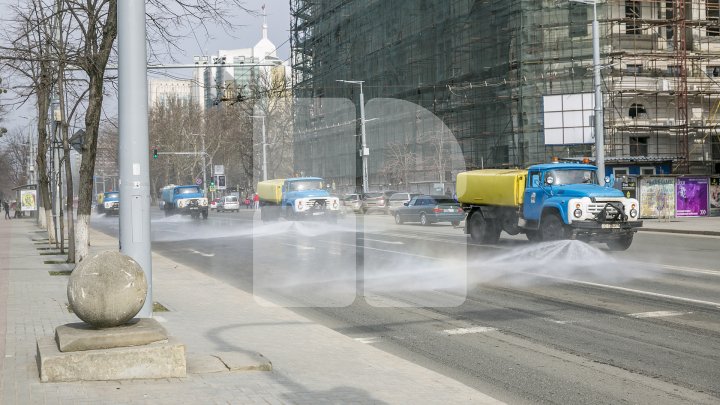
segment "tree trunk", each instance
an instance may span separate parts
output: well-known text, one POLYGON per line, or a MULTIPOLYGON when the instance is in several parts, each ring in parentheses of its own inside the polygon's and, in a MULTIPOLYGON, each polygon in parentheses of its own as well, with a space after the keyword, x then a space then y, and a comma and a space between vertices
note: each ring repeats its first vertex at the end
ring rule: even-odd
POLYGON ((38 117, 37 124, 38 137, 37 140, 37 153, 36 158, 38 181, 38 192, 44 212, 38 212, 38 215, 44 215, 48 239, 50 244, 56 244, 54 221, 52 215, 50 195, 49 191, 50 183, 46 158, 48 149, 47 144, 48 135, 47 130, 47 121, 50 102, 50 91, 52 82, 52 78, 49 72, 49 66, 45 63, 40 62, 40 72, 36 92, 38 117))
MULTIPOLYGON (((107 15, 97 52, 88 56, 89 62, 83 66, 89 81, 88 106, 85 116, 85 126, 86 136, 84 140, 79 182, 78 217, 76 227, 76 256, 77 262, 81 262, 89 253, 89 224, 92 207, 93 191, 93 180, 97 150, 97 142, 102 108, 103 96, 104 73, 117 33, 117 0, 109 0, 107 15)), ((92 44, 97 44, 98 38, 94 37, 94 30, 89 30, 85 42, 92 44)), ((102 24, 98 21, 89 21, 89 25, 102 24)), ((88 9, 88 15, 95 15, 92 11, 88 9)))

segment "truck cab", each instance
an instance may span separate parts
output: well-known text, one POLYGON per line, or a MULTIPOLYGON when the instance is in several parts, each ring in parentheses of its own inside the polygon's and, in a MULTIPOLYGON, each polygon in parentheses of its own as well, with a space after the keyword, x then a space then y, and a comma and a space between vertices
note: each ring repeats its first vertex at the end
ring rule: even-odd
POLYGON ((335 222, 340 212, 340 202, 338 198, 333 196, 323 187, 324 179, 316 177, 298 177, 300 178, 278 179, 265 181, 258 183, 258 190, 261 206, 261 217, 263 221, 274 220, 280 217, 293 220, 298 219, 319 217, 335 222))
POLYGON ((97 209, 98 213, 104 213, 107 215, 119 215, 119 191, 108 191, 110 192, 105 192, 98 195, 97 204, 97 209))
POLYGON ((193 218, 199 218, 201 215, 203 219, 207 219, 208 215, 208 201, 200 187, 196 185, 171 185, 162 189, 162 200, 164 201, 163 208, 166 216, 175 215, 173 214, 189 215, 193 218))

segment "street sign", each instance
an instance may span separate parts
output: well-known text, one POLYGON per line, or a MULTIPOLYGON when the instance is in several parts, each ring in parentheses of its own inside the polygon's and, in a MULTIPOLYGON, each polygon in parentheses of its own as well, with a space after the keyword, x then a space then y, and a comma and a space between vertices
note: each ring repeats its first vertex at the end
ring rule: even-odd
POLYGON ((211 192, 215 192, 216 190, 215 186, 211 186, 207 189, 211 192))
POLYGON ((214 165, 214 175, 223 175, 224 173, 224 165, 214 165))
POLYGON ((201 185, 202 184, 202 180, 201 178, 197 178, 196 177, 195 182, 197 185, 201 185))

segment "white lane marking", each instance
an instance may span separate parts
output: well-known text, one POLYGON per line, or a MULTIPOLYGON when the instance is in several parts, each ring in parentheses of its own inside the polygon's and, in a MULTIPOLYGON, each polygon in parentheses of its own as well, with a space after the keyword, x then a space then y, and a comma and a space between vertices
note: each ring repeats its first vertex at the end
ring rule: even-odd
POLYGON ((628 314, 628 316, 635 318, 649 318, 664 317, 679 316, 687 314, 691 314, 692 312, 665 311, 653 311, 651 312, 646 312, 640 313, 628 314))
POLYGON ((443 333, 450 335, 458 335, 478 333, 484 333, 496 331, 499 329, 491 327, 476 326, 478 327, 462 328, 444 330, 443 333))
POLYGON ((545 275, 536 274, 527 272, 519 272, 523 274, 543 278, 545 278, 585 285, 633 293, 650 296, 664 298, 678 301, 710 306, 720 308, 720 303, 670 295, 640 290, 617 286, 596 283, 545 275))
POLYGON ((153 318, 160 323, 167 323, 167 321, 164 317, 155 315, 154 314, 153 318))
POLYGON ((364 344, 372 344, 377 343, 381 341, 381 338, 379 337, 360 337, 358 338, 354 338, 354 340, 364 344))
POLYGON ((193 253, 198 254, 204 257, 213 257, 216 255, 213 253, 205 253, 192 249, 188 249, 189 251, 193 253))
POLYGON ((315 250, 315 247, 299 245, 296 244, 282 243, 282 245, 295 247, 304 250, 315 250))
POLYGON ((577 322, 572 320, 568 320, 562 321, 564 320, 558 320, 547 318, 544 319, 550 322, 563 325, 568 324, 574 323, 577 322))
POLYGON ((668 265, 662 265, 662 267, 666 269, 679 271, 695 273, 711 275, 716 276, 720 276, 720 271, 717 271, 705 269, 701 269, 688 267, 668 265))
POLYGON ((405 243, 398 241, 390 241, 374 239, 366 238, 360 238, 360 239, 368 241, 376 242, 381 243, 398 245, 402 245, 405 243))

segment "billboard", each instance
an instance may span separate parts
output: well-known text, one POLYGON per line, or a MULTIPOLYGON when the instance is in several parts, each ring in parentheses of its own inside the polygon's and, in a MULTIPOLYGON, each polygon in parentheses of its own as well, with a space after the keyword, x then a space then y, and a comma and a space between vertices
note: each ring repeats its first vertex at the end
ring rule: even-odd
POLYGON ((20 203, 21 211, 33 211, 37 210, 36 197, 36 190, 20 190, 20 203))
POLYGON ((711 178, 710 177, 709 194, 710 214, 715 216, 720 214, 720 177, 715 177, 711 178))
POLYGON ((594 113, 594 93, 579 93, 571 94, 543 96, 543 121, 545 140, 546 145, 590 144, 595 142, 593 121, 594 113))
POLYGON ((640 177, 639 199, 640 205, 640 216, 643 218, 667 218, 675 216, 675 179, 670 177, 660 177, 650 176, 650 177, 640 177))
POLYGON ((678 177, 676 183, 676 217, 685 217, 704 216, 708 215, 708 188, 709 182, 707 177, 678 177))

